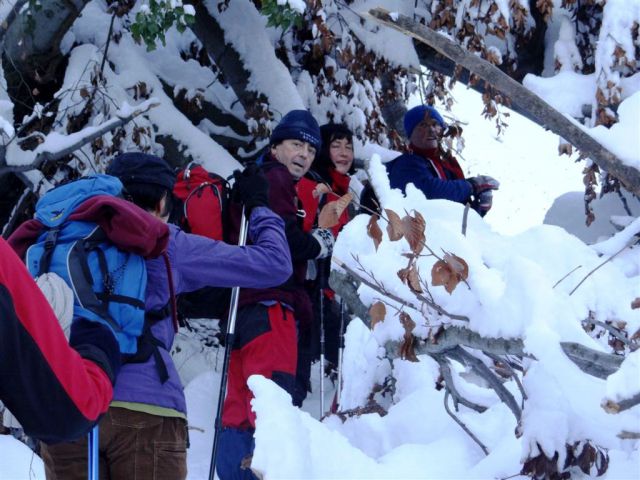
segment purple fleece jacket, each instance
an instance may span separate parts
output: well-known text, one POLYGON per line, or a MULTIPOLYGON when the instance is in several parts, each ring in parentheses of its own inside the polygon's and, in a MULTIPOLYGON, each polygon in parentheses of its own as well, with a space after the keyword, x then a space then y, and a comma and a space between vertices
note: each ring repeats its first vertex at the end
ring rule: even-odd
MULTIPOLYGON (((203 237, 186 233, 171 224, 168 250, 176 294, 196 290, 206 286, 257 288, 267 288, 283 283, 292 273, 291 259, 284 231, 284 221, 266 207, 257 207, 251 213, 248 236, 252 244, 244 247, 235 246, 203 237)), ((153 335, 164 343, 166 350, 160 349, 170 377, 163 385, 160 381, 153 356, 146 363, 129 363, 122 366, 114 390, 114 401, 143 403, 173 409, 186 414, 186 407, 183 389, 175 366, 169 353, 175 336, 171 317, 169 316, 152 326, 153 335)), ((158 310, 165 306, 169 299, 169 292, 166 268, 162 257, 147 260, 148 280, 146 302, 146 311, 158 310)))

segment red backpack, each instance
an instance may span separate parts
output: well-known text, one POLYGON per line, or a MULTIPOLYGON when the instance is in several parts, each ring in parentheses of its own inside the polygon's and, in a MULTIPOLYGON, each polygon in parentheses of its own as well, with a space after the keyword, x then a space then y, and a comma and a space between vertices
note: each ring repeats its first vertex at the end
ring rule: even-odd
MULTIPOLYGON (((201 166, 192 162, 178 172, 173 192, 177 200, 174 206, 170 221, 179 226, 186 232, 203 236, 216 240, 223 240, 227 237, 226 233, 228 203, 230 190, 228 182, 221 176, 207 171, 201 166)), ((219 287, 206 287, 199 290, 178 295, 177 302, 179 320, 199 318, 222 318, 228 308, 231 289, 219 287)))
POLYGON ((229 185, 224 178, 214 173, 209 172, 199 165, 192 162, 177 174, 176 182, 173 190, 174 196, 182 202, 181 207, 175 211, 175 217, 173 221, 185 231, 218 240, 224 239, 229 191, 229 185))

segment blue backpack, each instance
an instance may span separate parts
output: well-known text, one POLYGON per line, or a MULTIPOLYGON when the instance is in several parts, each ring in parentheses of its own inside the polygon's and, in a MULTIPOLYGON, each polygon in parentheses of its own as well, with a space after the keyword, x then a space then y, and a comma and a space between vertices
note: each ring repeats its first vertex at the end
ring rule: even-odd
POLYGON ((45 227, 35 243, 27 249, 26 264, 33 278, 48 272, 55 272, 70 286, 74 294, 74 319, 81 317, 107 325, 113 332, 120 346, 120 351, 132 360, 138 352, 138 340, 145 328, 145 298, 147 275, 145 260, 139 255, 121 250, 111 243, 98 225, 92 222, 68 220, 70 216, 78 206, 88 199, 98 195, 121 196, 123 187, 119 179, 107 175, 94 175, 65 184, 48 192, 37 202, 35 216, 45 227))

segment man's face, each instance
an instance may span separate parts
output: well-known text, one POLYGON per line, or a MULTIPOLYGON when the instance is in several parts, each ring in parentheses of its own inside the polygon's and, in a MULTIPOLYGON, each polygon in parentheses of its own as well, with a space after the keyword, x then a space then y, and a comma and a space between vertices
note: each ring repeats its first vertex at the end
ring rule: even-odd
POLYGON ((418 148, 427 149, 436 149, 442 134, 442 128, 436 120, 430 117, 429 113, 426 111, 424 119, 414 128, 409 141, 418 148))
POLYGON ((293 139, 289 139, 283 141, 276 146, 271 146, 271 153, 274 158, 286 166, 288 170, 294 178, 299 179, 305 175, 309 169, 315 157, 316 149, 310 144, 301 140, 293 139))

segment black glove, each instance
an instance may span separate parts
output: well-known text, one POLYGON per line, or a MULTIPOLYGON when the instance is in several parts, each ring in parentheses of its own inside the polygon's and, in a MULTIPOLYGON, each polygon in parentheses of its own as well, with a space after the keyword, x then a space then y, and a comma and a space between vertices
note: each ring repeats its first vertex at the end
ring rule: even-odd
POLYGON ((233 175, 235 180, 233 188, 232 197, 235 202, 244 204, 248 217, 253 208, 260 206, 269 206, 268 196, 269 194, 269 185, 268 181, 261 170, 256 165, 250 165, 242 171, 238 170, 234 171, 233 175))
POLYGON ((114 384, 121 366, 121 355, 118 343, 112 331, 106 326, 98 322, 89 320, 82 318, 77 318, 71 324, 69 342, 70 346, 78 352, 81 357, 92 361, 102 368, 114 384))
POLYGON ((492 177, 485 175, 481 175, 467 179, 472 188, 472 194, 473 198, 471 202, 472 208, 478 212, 483 218, 492 206, 493 190, 498 190, 500 183, 492 177))

